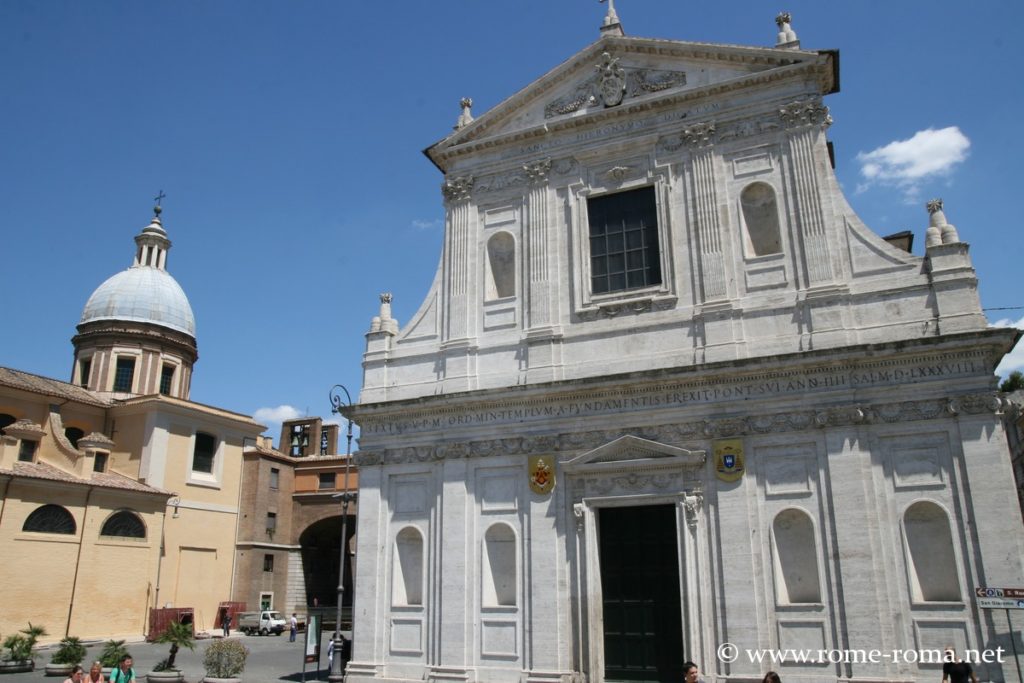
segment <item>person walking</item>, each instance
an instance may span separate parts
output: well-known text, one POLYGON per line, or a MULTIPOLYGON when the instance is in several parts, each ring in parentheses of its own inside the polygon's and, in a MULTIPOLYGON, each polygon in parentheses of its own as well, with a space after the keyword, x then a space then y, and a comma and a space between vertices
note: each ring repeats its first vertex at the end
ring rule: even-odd
POLYGON ((296 642, 297 628, 298 623, 297 620, 297 615, 293 612, 291 616, 290 623, 290 635, 289 642, 296 642))
POLYGON ((221 609, 221 623, 223 635, 225 638, 229 637, 230 633, 231 616, 228 608, 226 606, 221 609))
POLYGON ((688 661, 683 664, 683 683, 699 683, 699 669, 697 665, 690 661, 688 661))

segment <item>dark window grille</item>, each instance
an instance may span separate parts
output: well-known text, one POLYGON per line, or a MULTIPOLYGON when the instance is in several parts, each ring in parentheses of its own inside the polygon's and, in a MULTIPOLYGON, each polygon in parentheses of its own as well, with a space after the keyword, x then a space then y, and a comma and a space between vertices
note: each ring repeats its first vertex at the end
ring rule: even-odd
POLYGON ((195 442, 192 466, 193 471, 205 473, 212 473, 217 442, 216 437, 198 431, 195 436, 195 442))
POLYGON ((91 360, 80 360, 80 386, 84 387, 88 387, 91 371, 91 360))
POLYGON ((47 533, 73 535, 77 532, 74 518, 68 510, 58 505, 48 504, 40 507, 30 513, 23 525, 22 531, 26 532, 47 533))
POLYGON ((279 489, 279 485, 280 471, 278 468, 270 468, 270 481, 269 483, 270 489, 275 490, 279 489))
POLYGON ((266 572, 274 572, 274 556, 271 554, 264 554, 263 571, 266 572))
POLYGON ((97 452, 94 457, 93 472, 105 472, 109 456, 107 453, 97 452))
POLYGON ((33 462, 38 445, 38 442, 26 439, 22 439, 19 448, 18 460, 22 462, 33 462))
POLYGON ((336 483, 336 473, 319 473, 319 490, 334 490, 336 483))
POLYGON ((655 196, 653 186, 597 197, 588 199, 590 261, 592 293, 599 294, 622 291, 661 284, 662 280, 655 196))
POLYGON ((116 364, 114 386, 113 390, 119 392, 130 392, 132 389, 135 365, 135 358, 118 357, 116 364))
POLYGON ((162 368, 160 383, 160 393, 164 395, 169 395, 171 392, 171 387, 175 372, 175 367, 171 365, 164 365, 162 368))
POLYGON ((123 510, 115 513, 106 520, 100 532, 102 536, 106 536, 144 539, 146 535, 145 525, 138 515, 133 512, 127 510, 123 510))
POLYGON ((277 517, 276 513, 272 512, 267 512, 266 527, 267 532, 272 533, 276 531, 276 521, 277 517))

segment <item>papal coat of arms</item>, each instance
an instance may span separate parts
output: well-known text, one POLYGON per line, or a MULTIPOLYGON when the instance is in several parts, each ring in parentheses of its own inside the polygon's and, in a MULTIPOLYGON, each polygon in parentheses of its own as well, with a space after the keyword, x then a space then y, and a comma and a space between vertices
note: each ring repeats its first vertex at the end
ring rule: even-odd
POLYGON ((601 55, 602 63, 596 66, 600 76, 599 89, 603 103, 607 107, 616 106, 622 102, 626 88, 625 71, 618 64, 618 59, 606 52, 601 55))
POLYGON ((530 456, 528 461, 529 465, 529 486, 534 492, 542 494, 548 493, 553 490, 555 483, 555 477, 554 460, 552 456, 530 456))
POLYGON ((716 474, 721 481, 732 482, 739 480, 743 476, 745 468, 742 439, 725 439, 713 442, 714 461, 716 474))

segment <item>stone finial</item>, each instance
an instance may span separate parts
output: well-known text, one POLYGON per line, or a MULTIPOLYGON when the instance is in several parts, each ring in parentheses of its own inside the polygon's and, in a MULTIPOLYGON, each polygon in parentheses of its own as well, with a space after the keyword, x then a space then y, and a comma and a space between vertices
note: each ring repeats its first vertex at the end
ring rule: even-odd
POLYGON ((929 226, 926 231, 926 247, 936 246, 940 244, 952 244, 960 242, 955 226, 949 224, 944 213, 942 199, 938 198, 928 201, 926 207, 930 215, 929 226))
POLYGON ((614 0, 598 0, 602 3, 608 2, 608 10, 601 27, 600 31, 602 35, 608 35, 623 36, 624 34, 621 23, 614 7, 614 0))
POLYGON ((371 331, 376 331, 385 332, 393 335, 398 333, 398 328, 397 321, 392 318, 391 311, 392 293, 386 292, 380 294, 380 312, 379 317, 375 317, 371 326, 371 331), (377 327, 377 330, 373 330, 374 323, 377 327))
POLYGON ((776 16, 775 21, 779 30, 775 47, 780 48, 785 48, 798 49, 800 45, 797 35, 791 26, 792 16, 790 12, 781 12, 776 16))
POLYGON ((471 112, 471 109, 473 102, 471 98, 465 97, 460 100, 460 104, 462 111, 453 130, 458 130, 464 127, 473 121, 474 119, 471 112))

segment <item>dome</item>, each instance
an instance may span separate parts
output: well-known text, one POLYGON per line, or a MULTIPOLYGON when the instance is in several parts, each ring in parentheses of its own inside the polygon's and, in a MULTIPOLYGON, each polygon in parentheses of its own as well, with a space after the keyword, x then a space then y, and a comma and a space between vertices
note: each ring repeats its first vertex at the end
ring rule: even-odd
POLYGON ((195 337, 195 319, 189 302, 183 290, 174 278, 164 270, 154 267, 137 265, 114 275, 101 284, 88 299, 79 324, 103 320, 123 320, 160 325, 195 337))

